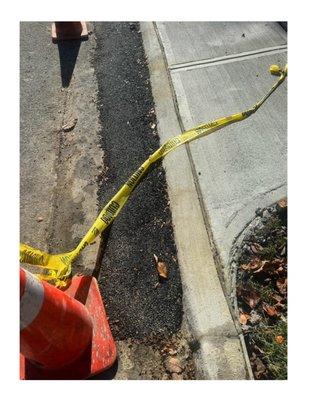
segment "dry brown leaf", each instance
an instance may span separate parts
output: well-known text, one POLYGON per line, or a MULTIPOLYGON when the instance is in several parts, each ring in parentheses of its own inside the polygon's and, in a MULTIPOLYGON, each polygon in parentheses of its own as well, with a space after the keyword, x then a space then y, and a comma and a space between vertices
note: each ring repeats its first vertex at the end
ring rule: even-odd
POLYGON ((274 275, 278 275, 279 276, 285 274, 286 271, 285 270, 283 267, 280 267, 273 272, 275 272, 274 275))
POLYGON ((240 324, 242 325, 246 325, 248 320, 250 317, 250 315, 245 313, 240 312, 239 319, 240 324))
POLYGON ((244 302, 250 306, 250 308, 253 308, 259 303, 261 299, 259 294, 252 288, 248 286, 248 287, 239 286, 238 289, 238 295, 242 298, 244 302))
POLYGON ((154 258, 156 265, 157 270, 159 277, 166 279, 168 278, 168 271, 167 264, 165 262, 161 261, 159 261, 159 259, 154 253, 154 258))
POLYGON ((278 314, 278 312, 274 306, 269 305, 265 303, 263 303, 262 308, 263 306, 263 310, 271 317, 279 315, 278 314))
POLYGON ((159 261, 157 264, 157 269, 159 276, 165 279, 169 278, 168 277, 168 271, 166 263, 159 261))
POLYGON ((276 343, 281 344, 284 342, 284 337, 280 335, 277 335, 275 339, 276 343))
POLYGON ((276 285, 279 291, 282 295, 285 295, 287 292, 287 278, 281 278, 277 279, 276 285))
POLYGON ((241 267, 244 270, 255 270, 260 268, 262 264, 262 261, 257 257, 255 257, 250 263, 246 264, 242 264, 241 267))
POLYGON ((285 267, 286 263, 286 261, 282 259, 275 259, 270 261, 268 260, 262 260, 257 257, 254 257, 252 261, 250 263, 241 265, 241 269, 248 271, 252 271, 253 274, 261 274, 261 273, 272 276, 275 275, 275 276, 279 276, 286 273, 285 267))
POLYGON ((269 261, 270 260, 265 260, 261 262, 260 267, 259 269, 253 272, 254 274, 263 273, 271 276, 276 275, 274 276, 279 276, 285 273, 284 264, 285 266, 285 261, 281 259, 276 259, 269 261))
POLYGON ((250 247, 252 251, 255 254, 257 254, 263 250, 263 248, 260 244, 256 243, 253 244, 252 243, 250 247))
POLYGON ((263 261, 261 261, 259 265, 259 268, 253 271, 254 274, 261 273, 261 272, 265 272, 267 270, 267 266, 269 262, 270 261, 265 260, 263 261))

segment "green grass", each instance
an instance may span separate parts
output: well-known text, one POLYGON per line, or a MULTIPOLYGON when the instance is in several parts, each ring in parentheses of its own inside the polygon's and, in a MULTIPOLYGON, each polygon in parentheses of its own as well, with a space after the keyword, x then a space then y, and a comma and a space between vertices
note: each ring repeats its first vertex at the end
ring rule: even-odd
POLYGON ((272 326, 261 325, 261 326, 252 332, 250 340, 255 344, 264 352, 263 357, 263 361, 267 364, 268 370, 271 376, 268 378, 278 380, 287 380, 287 322, 280 319, 279 321, 272 326), (276 336, 284 336, 284 342, 280 344, 276 342, 276 336))
POLYGON ((248 282, 252 288, 258 292, 261 297, 261 300, 271 305, 275 302, 274 301, 271 296, 274 292, 274 290, 272 284, 270 284, 266 286, 262 284, 255 280, 256 278, 252 276, 250 276, 248 280, 248 282))
POLYGON ((275 245, 271 244, 267 245, 269 246, 264 247, 262 251, 260 253, 263 259, 271 260, 275 258, 276 254, 276 249, 275 245))

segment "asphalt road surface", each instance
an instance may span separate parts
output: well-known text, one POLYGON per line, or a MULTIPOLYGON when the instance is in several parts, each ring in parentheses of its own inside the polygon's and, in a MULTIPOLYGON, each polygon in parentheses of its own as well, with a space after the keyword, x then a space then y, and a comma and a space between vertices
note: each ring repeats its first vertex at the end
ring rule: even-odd
MULTIPOLYGON (((122 340, 130 338, 143 339, 155 335, 170 335, 180 329, 182 318, 182 291, 175 244, 164 170, 161 166, 156 166, 136 189, 123 210, 112 226, 104 252, 99 278, 99 283, 115 339, 122 340), (157 271, 153 259, 154 253, 168 264, 169 278, 164 282, 159 282, 157 271)), ((100 182, 99 199, 100 207, 105 205, 127 179, 160 144, 156 129, 156 120, 147 64, 143 47, 142 37, 137 23, 108 22, 94 24, 94 31, 97 41, 97 47, 93 62, 99 88, 98 100, 102 127, 101 136, 101 144, 104 154, 104 170, 100 182)))

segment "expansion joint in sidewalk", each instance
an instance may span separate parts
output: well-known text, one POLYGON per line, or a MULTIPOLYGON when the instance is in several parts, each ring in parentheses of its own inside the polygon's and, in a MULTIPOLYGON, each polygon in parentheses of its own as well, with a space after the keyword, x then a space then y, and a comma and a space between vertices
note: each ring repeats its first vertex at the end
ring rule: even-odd
POLYGON ((204 59, 200 60, 174 64, 170 65, 168 68, 171 72, 175 72, 184 71, 195 69, 202 68, 230 63, 252 59, 269 55, 272 55, 287 52, 287 44, 271 47, 235 54, 219 57, 208 59, 204 59))

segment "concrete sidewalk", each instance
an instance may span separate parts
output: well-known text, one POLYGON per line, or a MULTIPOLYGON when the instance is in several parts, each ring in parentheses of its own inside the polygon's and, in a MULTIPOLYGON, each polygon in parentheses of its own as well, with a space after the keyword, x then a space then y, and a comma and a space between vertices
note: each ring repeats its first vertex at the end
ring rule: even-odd
MULTIPOLYGON (((249 119, 188 145, 167 157, 164 162, 167 174, 175 234, 182 277, 188 321, 200 345, 196 360, 203 376, 210 379, 245 379, 251 376, 245 349, 228 297, 233 290, 229 256, 233 243, 253 217, 257 208, 269 205, 286 195, 286 83, 271 98, 256 114, 249 119)), ((269 66, 276 63, 284 66, 286 62, 286 33, 278 23, 248 22, 227 23, 201 22, 161 22, 156 24, 142 23, 142 29, 146 52, 148 57, 161 142, 182 131, 214 119, 244 110, 251 106, 269 90, 275 79, 268 71, 269 66)))
MULTIPOLYGON (((286 33, 278 23, 255 23, 158 23, 157 28, 164 47, 179 108, 179 113, 185 129, 213 119, 240 111, 252 105, 268 91, 275 79, 268 71, 269 65, 277 63, 284 66, 286 62, 286 33)), ((271 204, 286 194, 286 172, 287 118, 286 85, 283 86, 273 96, 260 111, 249 120, 236 126, 229 127, 205 140, 193 143, 189 145, 199 189, 203 199, 203 206, 207 212, 214 239, 223 265, 227 265, 231 246, 234 239, 252 218, 256 209, 271 204)))

